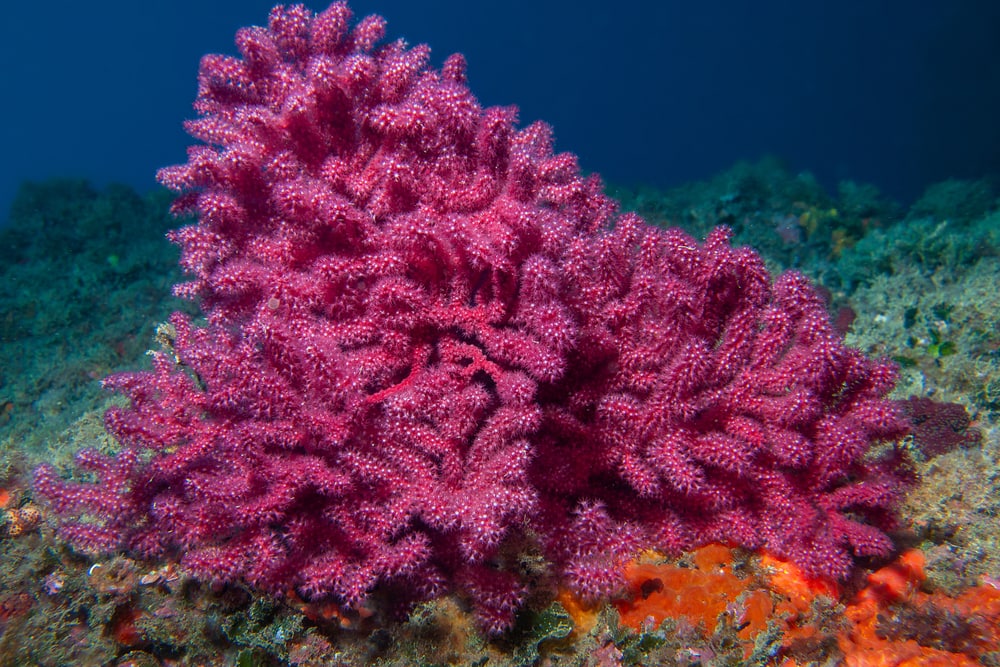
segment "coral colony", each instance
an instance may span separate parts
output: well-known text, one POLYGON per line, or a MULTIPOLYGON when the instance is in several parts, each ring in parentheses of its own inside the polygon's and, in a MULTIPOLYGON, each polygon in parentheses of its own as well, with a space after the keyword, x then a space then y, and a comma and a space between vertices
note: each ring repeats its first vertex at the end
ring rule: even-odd
POLYGON ((894 383, 894 367, 845 347, 830 325, 823 301, 802 275, 790 271, 772 280, 755 251, 730 247, 728 229, 715 229, 702 244, 678 230, 653 228, 634 214, 619 214, 596 176, 582 177, 574 154, 553 152, 552 131, 543 122, 517 128, 515 107, 482 108, 466 85, 465 60, 454 54, 432 70, 427 47, 383 42, 385 20, 373 15, 353 24, 345 2, 314 15, 301 5, 274 8, 267 27, 242 28, 235 38, 241 57, 209 55, 201 63, 188 163, 161 170, 159 182, 180 193, 174 211, 196 221, 170 234, 190 279, 174 291, 201 304, 207 325, 174 313, 164 331, 170 343, 153 356, 153 371, 112 375, 104 383, 129 401, 106 412, 106 428, 123 446, 114 458, 84 450, 77 461, 98 483, 63 481, 50 465, 37 468, 35 488, 63 518, 62 535, 85 552, 127 549, 146 557, 177 557, 194 576, 214 582, 242 581, 276 595, 292 589, 308 599, 360 605, 377 589, 406 604, 456 591, 470 600, 485 630, 496 633, 509 628, 529 589, 508 554, 513 546, 537 545, 562 583, 582 598, 599 599, 622 586, 624 564, 642 548, 674 553, 713 541, 741 545, 792 560, 810 574, 844 577, 858 557, 888 555, 892 507, 908 481, 908 467, 893 446, 875 457, 872 445, 899 440, 908 424, 886 395, 894 383))

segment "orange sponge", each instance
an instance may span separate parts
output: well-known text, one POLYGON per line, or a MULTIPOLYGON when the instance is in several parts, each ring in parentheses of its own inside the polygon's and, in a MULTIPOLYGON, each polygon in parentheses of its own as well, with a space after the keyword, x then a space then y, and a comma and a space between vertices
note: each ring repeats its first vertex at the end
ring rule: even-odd
POLYGON ((740 579, 732 572, 733 552, 728 546, 708 545, 692 553, 693 568, 670 565, 631 562, 627 567, 626 575, 629 585, 629 596, 614 603, 619 612, 622 624, 637 629, 656 627, 667 618, 684 619, 693 625, 702 624, 710 635, 714 632, 721 614, 729 612, 743 639, 750 639, 766 626, 767 620, 774 612, 771 597, 765 590, 753 589, 754 579, 740 579))

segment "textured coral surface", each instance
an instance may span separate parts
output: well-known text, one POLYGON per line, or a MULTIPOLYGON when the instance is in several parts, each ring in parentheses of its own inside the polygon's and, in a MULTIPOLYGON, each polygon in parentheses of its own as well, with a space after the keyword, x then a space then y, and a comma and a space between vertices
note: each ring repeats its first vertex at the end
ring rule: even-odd
POLYGON ((265 591, 331 599, 357 608, 380 586, 404 605, 457 589, 469 596, 488 631, 508 629, 528 590, 504 547, 535 540, 573 591, 590 600, 623 587, 622 565, 642 548, 678 551, 717 540, 767 549, 815 574, 845 577, 857 557, 886 556, 893 548, 885 531, 908 474, 892 444, 908 427, 886 396, 895 379, 894 367, 845 346, 829 322, 824 302, 803 276, 792 271, 772 279, 755 251, 730 247, 728 229, 718 228, 701 244, 681 231, 652 228, 634 214, 619 214, 596 177, 582 177, 573 154, 553 152, 551 129, 540 122, 518 129, 515 108, 482 108, 468 89, 462 56, 449 56, 439 71, 428 66, 429 48, 383 41, 384 20, 370 16, 353 25, 347 4, 337 3, 316 16, 301 6, 274 8, 267 28, 246 28, 236 35, 240 57, 206 56, 202 61, 188 163, 160 171, 160 182, 181 193, 174 210, 196 220, 172 233, 189 279, 174 291, 200 303, 206 324, 176 313, 162 331, 153 371, 113 375, 104 384, 128 397, 128 406, 109 409, 105 425, 124 447, 115 458, 84 450, 78 463, 100 483, 64 482, 52 466, 39 467, 34 485, 65 521, 62 535, 88 551, 128 549, 145 556, 178 555, 186 569, 206 581, 245 581, 265 591))

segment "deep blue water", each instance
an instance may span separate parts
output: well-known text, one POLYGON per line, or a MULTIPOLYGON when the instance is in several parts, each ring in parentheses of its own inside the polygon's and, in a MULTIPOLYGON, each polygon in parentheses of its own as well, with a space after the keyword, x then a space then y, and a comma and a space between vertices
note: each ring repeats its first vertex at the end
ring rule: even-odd
MULTIPOLYGON (((599 171, 610 181, 668 186, 707 176, 738 161, 775 153, 795 169, 810 170, 830 187, 844 177, 871 183, 907 203, 933 181, 1000 172, 1000 6, 996 0, 849 0, 845 2, 625 0, 509 0, 483 3, 466 0, 356 0, 355 14, 382 13, 389 21, 388 35, 431 44, 436 65, 454 50, 468 55, 471 87, 485 104, 519 104, 524 123, 541 117, 555 126, 559 148, 577 152, 585 169, 599 171)), ((0 221, 4 220, 12 196, 21 180, 84 175, 99 184, 117 180, 146 191, 157 167, 182 161, 187 140, 179 126, 191 113, 198 59, 205 52, 233 52, 232 37, 239 26, 264 23, 272 0, 173 0, 77 2, 5 3, 0 29, 2 107, 0 111, 0 221)))

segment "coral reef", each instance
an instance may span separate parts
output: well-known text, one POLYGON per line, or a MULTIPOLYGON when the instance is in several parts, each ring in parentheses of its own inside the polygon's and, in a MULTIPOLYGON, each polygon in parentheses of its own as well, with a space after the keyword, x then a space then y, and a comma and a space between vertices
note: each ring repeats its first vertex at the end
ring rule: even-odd
MULTIPOLYGON (((0 665, 204 666, 512 666, 1000 664, 1000 525, 1000 378, 996 182, 945 181, 905 212, 868 185, 845 182, 828 195, 813 178, 767 159, 670 192, 614 188, 611 193, 657 226, 681 225, 691 237, 622 216, 566 154, 554 155, 545 126, 517 127, 513 110, 481 109, 468 92, 457 56, 430 70, 425 47, 383 44, 345 56, 377 80, 407 81, 363 100, 346 91, 358 143, 337 145, 308 105, 324 75, 296 9, 287 9, 278 28, 241 31, 242 58, 208 57, 195 130, 210 141, 192 150, 192 164, 163 173, 202 179, 179 200, 198 216, 172 235, 184 254, 189 300, 168 297, 169 286, 184 279, 165 234, 170 194, 66 180, 24 184, 0 238, 0 343, 0 665), (759 474, 768 464, 793 482, 801 469, 748 435, 747 423, 774 424, 791 438, 830 418, 850 420, 851 400, 826 395, 803 423, 786 420, 811 375, 801 371, 819 349, 860 359, 836 340, 846 331, 848 344, 900 365, 893 398, 915 428, 902 444, 916 473, 888 534, 905 553, 889 564, 836 548, 856 566, 843 582, 807 575, 791 561, 766 553, 799 501, 824 505, 884 464, 899 494, 891 444, 876 444, 827 487, 806 482, 781 515, 759 474), (324 555, 283 540, 331 516, 352 521, 350 570, 384 568, 359 601, 275 587, 267 594, 244 585, 257 571, 249 557, 225 572, 183 567, 185 553, 252 553, 242 540, 277 538, 290 568, 324 555), (791 337, 763 385, 753 355, 731 355, 733 377, 718 372, 745 315, 757 346, 771 335, 765 323, 789 314, 797 303, 791 337), (663 428, 700 436, 682 444, 704 496, 678 490, 679 472, 655 469, 663 428), (58 530, 90 536, 103 526, 126 551, 87 554, 58 538, 58 530), (426 97, 443 86, 466 106, 469 131, 438 132, 451 118, 426 97), (412 574, 386 566, 385 547, 424 542, 426 559, 412 574), (821 283, 798 302, 780 291, 804 285, 799 277, 770 280, 761 267, 796 268, 821 283), (492 514, 488 502, 465 514, 464 501, 523 489, 530 501, 492 514), (325 190, 323 166, 340 154, 369 167, 325 190), (745 459, 723 460, 707 444, 756 443, 745 459), (338 469, 345 487, 303 482, 314 466, 338 469), (112 377, 125 396, 101 394, 100 377, 152 364, 155 370, 112 377), (324 343, 330 331, 339 361, 329 377, 298 370, 337 356, 324 343), (29 472, 41 461, 62 472, 32 489, 29 472), (474 178, 458 184, 439 165, 471 165, 474 178), (528 349, 562 364, 545 379, 528 349), (418 572, 433 572, 435 590, 409 590, 418 572), (502 447, 517 440, 528 454, 510 466, 502 447), (695 370, 685 392, 669 393, 682 367, 695 370), (266 40, 288 29, 276 66, 266 40), (471 570, 455 566, 478 544, 480 561, 471 570), (242 180, 259 159, 261 191, 242 180), (324 393, 323 377, 359 393, 324 393), (745 503, 758 503, 759 515, 736 520, 745 503), (375 207, 410 206, 407 220, 375 207), (156 323, 158 353, 143 362, 156 323), (335 226, 321 211, 337 195, 335 226), (79 449, 92 469, 70 470, 79 449), (249 212, 235 224, 232 195, 249 212), (402 140, 425 160, 403 160, 402 140), (682 295, 672 302, 657 291, 665 284, 682 295), (663 506, 679 513, 664 532, 663 506), (790 393, 771 390, 791 375, 790 393), (760 257, 729 245, 754 244, 760 257), (506 348, 494 336, 520 336, 506 348), (465 319, 440 319, 454 307, 465 319), (295 179, 294 160, 310 166, 295 179), (335 425, 341 440, 322 438, 335 425)), ((888 528, 881 509, 833 504, 809 528, 830 529, 841 516, 888 528)), ((382 22, 371 18, 361 33, 376 35, 382 22)), ((345 17, 340 45, 351 41, 345 17)))
POLYGON ((429 49, 382 41, 384 20, 370 16, 352 26, 348 5, 338 2, 316 16, 301 6, 274 8, 267 28, 245 28, 236 35, 241 57, 207 56, 202 60, 195 120, 186 127, 198 141, 186 164, 161 170, 160 182, 181 193, 173 208, 198 220, 171 233, 190 281, 175 286, 175 294, 197 300, 208 321, 203 327, 178 312, 163 329, 152 371, 111 375, 104 383, 129 401, 108 411, 104 422, 124 449, 114 457, 86 448, 77 463, 99 483, 65 481, 50 464, 37 468, 34 488, 64 520, 61 535, 90 554, 124 549, 147 558, 179 556, 186 571, 215 584, 243 582, 280 597, 291 588, 310 601, 330 599, 358 613, 381 591, 403 609, 455 589, 469 598, 487 632, 508 630, 527 594, 527 583, 502 556, 504 545, 536 540, 561 579, 586 599, 610 595, 622 585, 621 565, 642 547, 674 553, 712 541, 728 541, 793 559, 809 573, 846 577, 857 559, 890 555, 894 505, 910 479, 902 451, 892 446, 909 428, 887 395, 895 379, 894 367, 846 347, 830 323, 823 299, 799 272, 771 278, 756 252, 730 246, 730 230, 718 227, 701 244, 680 230, 651 228, 634 214, 619 215, 596 177, 582 178, 573 154, 553 154, 551 130, 540 122, 518 130, 514 108, 481 108, 466 86, 464 59, 451 55, 440 71, 428 68, 429 49))

